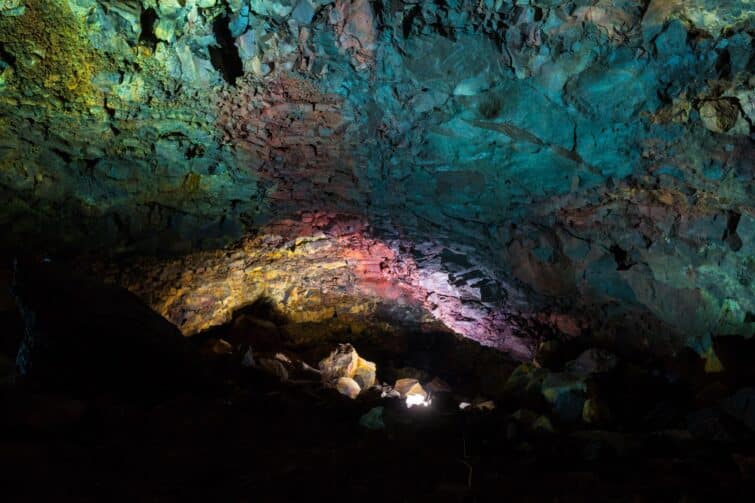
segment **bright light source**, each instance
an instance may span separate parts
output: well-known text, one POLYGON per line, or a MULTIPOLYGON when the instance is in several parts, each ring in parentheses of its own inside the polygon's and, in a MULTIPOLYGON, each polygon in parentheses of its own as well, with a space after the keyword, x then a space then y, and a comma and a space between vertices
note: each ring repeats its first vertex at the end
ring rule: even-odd
POLYGON ((415 406, 428 406, 431 402, 429 396, 425 396, 420 394, 408 394, 406 397, 406 404, 408 408, 415 406))

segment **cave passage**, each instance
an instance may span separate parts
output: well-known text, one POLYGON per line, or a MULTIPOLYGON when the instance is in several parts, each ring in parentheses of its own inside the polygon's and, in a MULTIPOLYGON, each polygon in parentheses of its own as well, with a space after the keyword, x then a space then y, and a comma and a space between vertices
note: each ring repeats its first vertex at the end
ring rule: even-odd
POLYGON ((331 499, 430 501, 752 500, 755 488, 755 176, 755 15, 751 0, 497 0, 158 0, 0 0, 0 411, 0 469, 5 501, 148 499, 289 501, 331 499))

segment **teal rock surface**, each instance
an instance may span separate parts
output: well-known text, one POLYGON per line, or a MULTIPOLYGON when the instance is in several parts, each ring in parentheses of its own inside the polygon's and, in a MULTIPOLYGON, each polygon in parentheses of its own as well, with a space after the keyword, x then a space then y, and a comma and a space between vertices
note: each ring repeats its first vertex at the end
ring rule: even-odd
POLYGON ((196 248, 213 248, 312 211, 353 215, 368 222, 370 233, 385 241, 400 240, 420 262, 427 259, 470 290, 462 305, 525 312, 545 320, 561 335, 587 334, 632 347, 667 353, 687 345, 706 355, 715 336, 755 334, 755 196, 753 192, 755 93, 753 46, 755 19, 752 0, 560 0, 500 1, 234 0, 6 0, 0 2, 0 224, 4 251, 181 253, 196 248))

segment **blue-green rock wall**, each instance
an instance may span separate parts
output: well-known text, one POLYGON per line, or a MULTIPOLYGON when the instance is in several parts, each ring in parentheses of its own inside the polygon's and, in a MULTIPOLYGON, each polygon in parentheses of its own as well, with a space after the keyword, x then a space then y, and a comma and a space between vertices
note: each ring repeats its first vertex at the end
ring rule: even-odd
POLYGON ((365 218, 376 236, 413 243, 429 242, 474 257, 499 284, 500 299, 506 299, 506 283, 526 291, 530 309, 581 316, 582 331, 662 352, 686 344, 706 353, 711 337, 723 333, 751 336, 755 328, 755 210, 753 186, 754 52, 755 18, 753 1, 659 0, 449 0, 432 2, 344 0, 6 0, 0 2, 0 224, 5 249, 177 252, 218 245, 304 211, 341 212, 365 218))

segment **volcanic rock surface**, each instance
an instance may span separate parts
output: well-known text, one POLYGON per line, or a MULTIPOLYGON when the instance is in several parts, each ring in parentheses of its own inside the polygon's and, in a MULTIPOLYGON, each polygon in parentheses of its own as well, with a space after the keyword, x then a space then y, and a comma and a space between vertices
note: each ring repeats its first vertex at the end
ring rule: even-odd
POLYGON ((266 296, 294 319, 358 316, 383 304, 396 311, 388 320, 438 321, 453 331, 528 360, 544 334, 567 338, 587 334, 615 345, 665 354, 686 346, 710 356, 714 335, 752 336, 755 328, 755 206, 753 202, 754 27, 753 1, 669 0, 448 0, 435 2, 344 0, 8 0, 0 2, 0 224, 4 253, 158 254, 162 257, 101 265, 111 280, 127 286, 187 334, 228 321, 233 311, 266 296))

